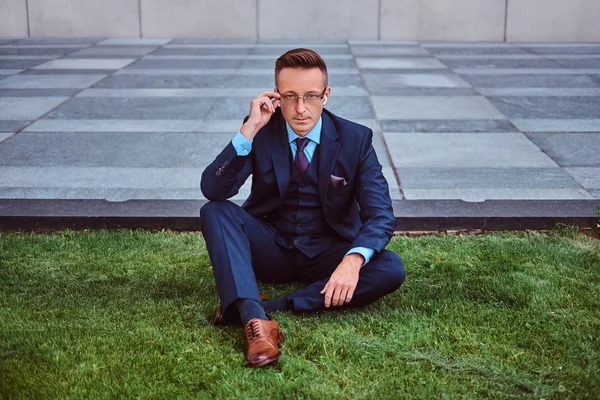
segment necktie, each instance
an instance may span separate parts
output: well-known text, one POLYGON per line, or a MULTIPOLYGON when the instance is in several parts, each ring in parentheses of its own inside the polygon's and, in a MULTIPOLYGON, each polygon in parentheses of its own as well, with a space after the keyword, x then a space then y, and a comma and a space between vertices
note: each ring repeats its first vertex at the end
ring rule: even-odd
POLYGON ((294 161, 297 169, 300 175, 304 175, 308 169, 309 165, 309 161, 304 151, 305 147, 306 147, 310 140, 311 139, 305 138, 297 138, 295 140, 297 145, 297 149, 294 161))

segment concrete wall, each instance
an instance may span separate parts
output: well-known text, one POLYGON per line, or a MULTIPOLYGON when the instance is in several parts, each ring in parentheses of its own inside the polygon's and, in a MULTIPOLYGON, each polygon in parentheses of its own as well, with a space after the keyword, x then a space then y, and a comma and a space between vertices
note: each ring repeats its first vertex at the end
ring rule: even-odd
POLYGON ((157 0, 0 0, 0 37, 185 37, 271 39, 342 39, 391 40, 551 41, 600 41, 600 0, 302 0, 157 0))

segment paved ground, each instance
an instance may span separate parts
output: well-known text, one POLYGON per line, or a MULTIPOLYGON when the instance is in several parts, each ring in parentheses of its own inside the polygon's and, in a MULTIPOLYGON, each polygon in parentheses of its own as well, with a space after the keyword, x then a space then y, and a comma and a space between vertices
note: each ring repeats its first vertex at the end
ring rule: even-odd
MULTIPOLYGON (((459 199, 474 202, 489 200, 600 200, 600 44, 505 44, 409 42, 279 42, 123 39, 0 39, 0 199, 106 199, 113 202, 131 199, 203 199, 198 187, 201 171, 229 141, 240 126, 251 98, 265 89, 272 89, 274 60, 289 48, 302 46, 316 49, 328 63, 332 93, 328 108, 339 115, 372 127, 376 133, 375 144, 395 199, 459 199)), ((246 197, 248 185, 237 198, 246 197)))

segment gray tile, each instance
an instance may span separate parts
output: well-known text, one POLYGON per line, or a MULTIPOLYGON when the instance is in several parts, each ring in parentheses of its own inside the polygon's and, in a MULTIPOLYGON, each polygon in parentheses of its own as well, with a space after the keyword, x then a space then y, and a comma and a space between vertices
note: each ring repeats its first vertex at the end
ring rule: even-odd
MULTIPOLYGON (((191 189, 145 189, 113 188, 84 187, 80 188, 62 188, 46 187, 24 188, 17 187, 5 188, 0 188, 0 198, 5 199, 82 199, 86 200, 93 199, 101 199, 113 202, 121 202, 131 200, 205 200, 199 188, 191 189)), ((242 187, 239 194, 231 198, 234 200, 244 200, 249 194, 250 190, 249 187, 242 187)))
POLYGON ((22 69, 0 69, 0 79, 3 79, 5 75, 12 75, 17 74, 23 71, 22 69))
MULTIPOLYGON (((235 75, 238 71, 236 68, 228 68, 212 69, 208 68, 196 69, 146 69, 126 68, 114 72, 114 75, 146 75, 150 76, 159 75, 229 75, 235 75)), ((269 75, 268 73, 263 75, 269 75)))
POLYGON ((49 46, 54 45, 91 45, 99 42, 103 40, 103 38, 28 38, 26 39, 22 39, 13 44, 24 45, 45 45, 49 46))
POLYGON ((452 97, 430 96, 396 97, 397 96, 372 96, 372 100, 378 119, 394 119, 398 120, 415 119, 446 119, 450 120, 463 119, 505 119, 505 116, 500 113, 486 98, 479 96, 460 96, 452 97))
POLYGON ((600 190, 597 190, 593 189, 588 191, 595 199, 600 199, 600 190))
POLYGON ((524 47, 525 50, 538 54, 600 54, 600 44, 595 46, 544 46, 524 47))
POLYGON ((543 57, 539 55, 531 54, 525 54, 519 53, 521 54, 437 54, 435 57, 441 60, 506 60, 542 60, 549 57, 543 57))
POLYGON ((62 69, 58 68, 56 69, 30 69, 22 72, 21 75, 108 75, 113 73, 116 71, 113 69, 62 69))
POLYGON ((356 63, 360 69, 426 69, 424 70, 433 69, 447 69, 447 67, 442 63, 434 58, 420 58, 416 57, 410 58, 370 58, 362 57, 360 58, 356 58, 356 63))
POLYGON ((391 155, 393 163, 396 168, 406 167, 429 168, 510 168, 524 167, 537 168, 552 168, 558 166, 521 133, 489 133, 484 135, 480 134, 458 133, 396 133, 384 132, 384 138, 391 155))
POLYGON ((143 59, 134 62, 128 66, 128 68, 141 69, 205 69, 203 68, 220 69, 226 68, 229 69, 234 69, 239 68, 242 64, 243 60, 230 59, 218 60, 203 60, 199 59, 185 60, 178 60, 168 59, 164 60, 160 59, 143 59))
POLYGON ((483 119, 481 120, 381 120, 382 130, 389 132, 454 132, 477 133, 490 132, 494 133, 505 132, 518 132, 519 130, 508 120, 489 120, 483 119))
POLYGON ((50 89, 54 88, 59 89, 66 89, 85 88, 90 86, 104 78, 107 75, 94 75, 90 74, 86 75, 77 75, 73 74, 65 75, 56 74, 54 75, 18 75, 10 76, 0 81, 0 88, 13 89, 50 89))
POLYGON ((600 129, 600 119, 569 119, 565 120, 553 119, 513 119, 512 122, 516 126, 523 132, 598 132, 600 129))
POLYGON ((7 139, 15 133, 11 132, 0 132, 0 143, 1 143, 7 139))
POLYGON ((575 179, 561 168, 483 168, 398 168, 397 171, 404 189, 496 189, 550 189, 554 188, 577 189, 581 187, 575 179))
POLYGON ((561 167, 600 167, 600 133, 530 133, 526 135, 561 167))
POLYGON ((376 89, 369 89, 369 94, 373 96, 480 96, 479 92, 472 88, 455 88, 457 89, 449 88, 380 88, 376 89))
POLYGON ((34 68, 39 69, 119 69, 128 65, 134 61, 134 59, 60 59, 49 61, 34 68))
MULTIPOLYGON (((104 119, 98 120, 86 119, 54 120, 44 119, 35 122, 25 129, 26 132, 95 132, 99 133, 106 132, 199 132, 223 132, 228 135, 236 132, 241 128, 242 119, 228 120, 213 120, 209 121, 201 119, 184 120, 168 119, 152 119, 142 120, 122 119, 116 120, 104 119)), ((0 127, 3 123, 0 119, 0 127)))
POLYGON ((373 113, 367 97, 342 97, 332 96, 332 97, 326 108, 338 116, 352 120, 359 119, 374 119, 375 117, 373 113))
POLYGON ((31 68, 38 65, 42 64, 46 62, 46 60, 38 60, 24 59, 20 60, 10 59, 11 60, 4 59, 0 59, 0 69, 24 69, 31 68))
POLYGON ((503 59, 470 59, 454 60, 442 59, 441 61, 450 68, 479 68, 483 69, 506 68, 565 68, 556 62, 544 59, 507 60, 503 59))
POLYGON ((0 97, 53 97, 57 96, 64 97, 69 97, 73 96, 78 93, 81 89, 0 89, 0 97))
POLYGON ((528 51, 514 46, 502 46, 494 47, 490 46, 480 47, 433 47, 422 44, 430 53, 435 55, 442 54, 472 55, 495 54, 528 54, 528 51))
POLYGON ((590 77, 583 75, 492 75, 478 75, 468 74, 461 76, 464 80, 476 87, 515 87, 519 88, 526 87, 546 88, 569 87, 575 88, 580 87, 586 88, 593 87, 600 87, 600 81, 597 85, 590 77))
POLYGON ((180 97, 160 98, 107 98, 77 97, 71 99, 47 115, 46 119, 166 119, 181 119, 185 120, 202 119, 206 116, 216 100, 209 98, 184 98, 180 97))
MULTIPOLYGON (((272 55, 278 57, 283 54, 292 48, 284 46, 285 47, 256 47, 252 48, 249 54, 254 55, 272 55)), ((350 49, 346 46, 341 46, 339 47, 332 47, 317 49, 317 52, 323 57, 330 55, 351 54, 350 49)))
MULTIPOLYGON (((182 89, 160 88, 136 88, 130 89, 94 88, 81 91, 77 97, 180 97, 242 97, 253 98, 263 92, 265 88, 260 89, 250 88, 199 88, 195 89, 189 88, 182 89)), ((336 88, 335 93, 335 97, 356 96, 367 96, 368 93, 362 88, 336 88)))
POLYGON ((600 68, 600 58, 596 59, 589 59, 569 60, 571 59, 556 60, 557 63, 564 67, 575 69, 580 69, 584 68, 587 69, 596 68, 600 68))
POLYGON ((0 49, 0 55, 36 55, 40 56, 44 55, 51 56, 63 56, 82 49, 79 47, 71 47, 49 48, 26 47, 8 46, 2 46, 0 49))
POLYGON ((363 73, 363 77, 368 89, 397 88, 468 88, 471 86, 457 75, 453 74, 433 73, 412 74, 392 73, 363 73))
POLYGON ((600 97, 591 97, 494 97, 490 99, 491 103, 506 116, 512 119, 577 119, 600 118, 600 97))
POLYGON ((575 178, 575 180, 581 184, 584 188, 589 189, 600 189, 600 168, 565 168, 565 171, 575 178))
POLYGON ((0 131, 3 132, 15 132, 20 130, 26 126, 30 123, 30 121, 20 120, 2 120, 0 117, 0 131))
POLYGON ((11 44, 17 41, 17 39, 0 39, 0 45, 4 45, 11 44))
POLYGON ((93 86, 99 88, 191 88, 218 88, 227 87, 226 85, 233 77, 233 75, 135 75, 127 75, 122 74, 110 76, 93 86))
POLYGON ((600 88, 526 88, 528 87, 520 88, 492 88, 478 87, 477 91, 483 95, 489 97, 525 96, 560 97, 583 96, 600 96, 600 88))
POLYGON ((99 42, 98 41, 98 45, 117 46, 160 46, 168 44, 172 39, 150 38, 110 38, 99 42))
MULTIPOLYGON (((214 159, 233 137, 235 134, 177 133, 53 133, 46 132, 34 133, 22 132, 0 145, 0 165, 7 167, 110 167, 137 168, 203 168, 214 159)), ((200 174, 195 181, 199 184, 200 174)), ((58 186, 64 186, 59 181, 58 186)))
POLYGON ((540 189, 536 188, 532 189, 527 188, 515 189, 489 188, 483 189, 476 188, 472 189, 402 189, 407 200, 460 200, 468 202, 482 202, 488 200, 591 200, 593 199, 590 193, 583 189, 540 189))
POLYGON ((417 56, 430 56, 430 53, 421 47, 415 46, 398 47, 386 46, 353 46, 352 49, 353 54, 358 57, 376 57, 417 56))
POLYGON ((555 68, 453 68, 452 72, 462 75, 493 75, 491 76, 500 75, 582 75, 589 74, 589 71, 599 71, 595 69, 593 70, 585 69, 575 70, 564 67, 560 68, 555 68))
POLYGON ((155 47, 139 47, 129 46, 125 47, 107 46, 101 46, 99 47, 91 47, 79 50, 69 54, 69 57, 83 57, 81 58, 90 57, 101 57, 112 58, 116 57, 135 58, 149 54, 157 48, 155 47))
POLYGON ((64 97, 11 97, 9 98, 0 98, 0 120, 28 120, 37 119, 63 102, 68 98, 64 97))
POLYGON ((252 100, 252 97, 238 97, 234 98, 215 98, 214 106, 206 116, 206 120, 216 120, 237 119, 241 121, 248 114, 250 101, 252 100))
MULTIPOLYGON (((275 65, 276 58, 274 55, 273 59, 247 59, 242 62, 241 68, 269 68, 274 69, 275 65)), ((328 59, 324 56, 324 60, 328 68, 355 68, 356 66, 354 60, 350 59, 328 59)))
POLYGON ((247 45, 252 45, 256 43, 256 40, 252 39, 225 39, 203 38, 177 38, 172 40, 169 44, 172 45, 198 44, 224 45, 226 44, 247 45))
POLYGON ((152 53, 155 56, 182 55, 221 55, 225 56, 232 55, 247 55, 251 53, 252 47, 228 47, 230 48, 222 47, 196 48, 165 47, 163 47, 152 53))

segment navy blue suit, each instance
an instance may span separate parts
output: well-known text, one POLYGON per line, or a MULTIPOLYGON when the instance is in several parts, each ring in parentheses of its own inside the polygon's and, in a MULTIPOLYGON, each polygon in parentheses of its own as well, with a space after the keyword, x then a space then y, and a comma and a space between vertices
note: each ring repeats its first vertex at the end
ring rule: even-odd
POLYGON ((249 156, 239 156, 230 142, 202 174, 201 188, 204 195, 209 201, 201 210, 202 228, 207 244, 223 309, 228 312, 232 303, 241 298, 259 300, 256 279, 268 282, 302 281, 308 285, 287 296, 295 311, 314 311, 324 309, 324 296, 319 293, 347 251, 355 247, 375 249, 375 254, 361 270, 358 284, 353 299, 346 307, 362 306, 398 289, 404 280, 404 270, 401 258, 395 253, 384 250, 393 233, 395 222, 387 183, 372 145, 372 131, 365 127, 338 117, 323 109, 321 138, 313 165, 314 200, 318 204, 319 214, 314 218, 322 218, 331 246, 316 255, 293 246, 297 241, 272 225, 288 207, 284 207, 297 192, 290 190, 290 182, 298 187, 283 115, 278 109, 267 124, 255 136, 249 156), (251 194, 241 208, 226 200, 236 195, 250 174, 252 178, 251 194))

